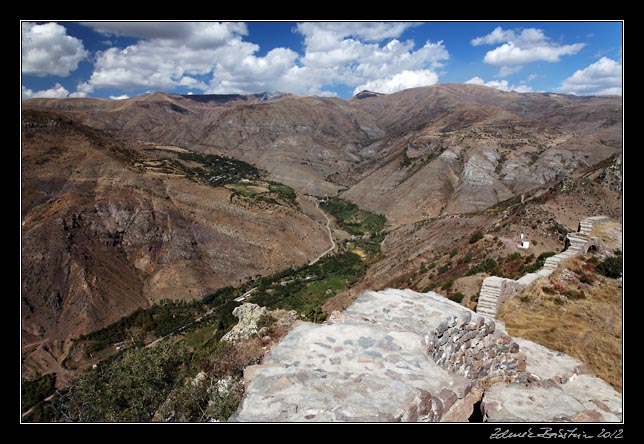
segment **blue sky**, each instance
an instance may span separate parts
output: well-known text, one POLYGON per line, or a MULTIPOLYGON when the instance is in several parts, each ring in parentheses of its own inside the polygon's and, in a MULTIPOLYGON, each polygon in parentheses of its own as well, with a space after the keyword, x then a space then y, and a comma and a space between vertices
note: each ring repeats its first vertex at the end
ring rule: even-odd
POLYGON ((622 94, 622 22, 239 22, 22 22, 22 98, 45 97, 74 97, 125 98, 152 91, 186 94, 254 93, 272 91, 348 98, 363 89, 385 93, 439 83, 472 83, 521 92, 547 91, 579 95, 622 94))

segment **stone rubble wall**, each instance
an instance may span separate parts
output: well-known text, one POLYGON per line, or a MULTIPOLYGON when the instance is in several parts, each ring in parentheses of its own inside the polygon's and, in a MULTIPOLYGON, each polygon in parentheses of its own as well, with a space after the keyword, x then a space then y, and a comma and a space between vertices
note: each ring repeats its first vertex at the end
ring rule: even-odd
POLYGON ((472 317, 470 312, 465 312, 457 317, 452 315, 426 336, 428 352, 434 361, 442 367, 455 374, 462 375, 470 379, 479 379, 488 377, 513 375, 517 371, 525 371, 525 356, 519 354, 519 346, 504 332, 496 329, 495 323, 488 318, 477 316, 472 317))
POLYGON ((496 318, 497 311, 503 301, 516 295, 528 288, 539 279, 550 276, 562 261, 574 256, 585 254, 593 246, 599 249, 601 240, 590 236, 592 229, 595 225, 611 221, 607 216, 593 216, 582 220, 579 225, 578 232, 568 234, 567 239, 568 246, 565 251, 547 258, 542 268, 537 273, 529 273, 516 280, 494 276, 485 278, 482 284, 477 305, 477 312, 487 317, 496 318))

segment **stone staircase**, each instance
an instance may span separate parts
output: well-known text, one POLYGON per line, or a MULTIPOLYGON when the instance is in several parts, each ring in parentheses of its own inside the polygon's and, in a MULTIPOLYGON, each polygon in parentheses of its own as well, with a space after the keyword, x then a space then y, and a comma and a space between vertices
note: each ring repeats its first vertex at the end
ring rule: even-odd
POLYGON ((594 225, 605 223, 611 220, 606 216, 595 216, 589 217, 584 219, 580 221, 578 232, 583 235, 590 236, 594 225))
POLYGON ((535 273, 527 274, 517 280, 512 280, 493 276, 485 279, 482 284, 477 307, 477 312, 489 317, 495 318, 499 306, 503 299, 509 297, 530 286, 538 279, 548 277, 553 273, 561 262, 572 257, 586 253, 591 246, 599 247, 599 239, 589 237, 595 225, 611 221, 607 216, 593 216, 580 221, 578 232, 567 234, 568 248, 564 251, 546 259, 542 268, 535 273))
POLYGON ((493 318, 495 319, 503 287, 504 278, 492 276, 487 278, 483 281, 477 305, 477 313, 493 318))

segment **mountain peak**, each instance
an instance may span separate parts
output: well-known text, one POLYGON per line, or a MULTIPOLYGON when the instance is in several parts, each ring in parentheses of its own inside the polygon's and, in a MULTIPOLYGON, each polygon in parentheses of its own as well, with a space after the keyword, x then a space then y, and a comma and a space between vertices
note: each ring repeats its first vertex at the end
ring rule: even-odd
POLYGON ((370 91, 368 90, 362 90, 362 91, 358 93, 353 97, 359 100, 364 99, 371 97, 375 97, 382 96, 385 94, 370 91))

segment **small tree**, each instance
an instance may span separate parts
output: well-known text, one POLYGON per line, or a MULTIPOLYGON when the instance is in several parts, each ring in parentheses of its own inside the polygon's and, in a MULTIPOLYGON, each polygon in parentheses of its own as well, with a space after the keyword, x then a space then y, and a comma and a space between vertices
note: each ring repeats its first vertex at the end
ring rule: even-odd
POLYGON ((484 237, 484 235, 482 231, 480 230, 476 230, 471 236, 468 243, 473 244, 475 243, 484 237))

